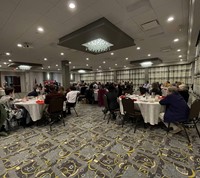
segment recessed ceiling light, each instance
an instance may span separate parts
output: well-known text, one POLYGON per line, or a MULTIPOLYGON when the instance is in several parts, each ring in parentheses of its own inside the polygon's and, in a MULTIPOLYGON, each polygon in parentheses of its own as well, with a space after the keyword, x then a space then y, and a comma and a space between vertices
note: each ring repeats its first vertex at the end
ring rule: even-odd
POLYGON ((114 65, 117 66, 117 64, 114 65))
POLYGON ((87 63, 86 66, 89 66, 87 63))
POLYGON ((47 67, 50 68, 50 66, 47 67))
POLYGON ((12 62, 12 60, 10 59, 7 61, 12 62))
POLYGON ((1 68, 3 66, 1 65, 0 65, 1 68))
POLYGON ((97 69, 96 69, 97 71, 99 70, 97 69))
POLYGON ((72 67, 75 68, 75 66, 72 67))
POLYGON ((104 64, 107 62, 103 61, 103 65, 104 64))
POLYGON ((44 29, 42 27, 38 27, 37 30, 39 32, 44 32, 44 29))
POLYGON ((182 49, 177 49, 177 52, 180 52, 181 50, 182 49))
POLYGON ((56 64, 56 67, 58 67, 58 64, 56 64))
POLYGON ((183 60, 184 59, 180 59, 181 63, 183 60))
POLYGON ((44 58, 44 61, 47 61, 47 58, 44 58))
POLYGON ((167 20, 168 22, 172 22, 174 19, 173 15, 172 17, 171 15, 167 20))
POLYGON ((69 65, 70 64, 73 62, 69 61, 69 65))
POLYGON ((177 38, 176 38, 172 41, 177 42, 180 40, 177 38))
POLYGON ((45 68, 42 67, 41 69, 43 70, 45 68))
POLYGON ((128 58, 125 59, 128 60, 128 58))
POLYGON ((111 54, 112 55, 114 55, 113 51, 111 54))
POLYGON ((98 67, 101 68, 101 66, 98 67))
POLYGON ((62 70, 58 68, 59 71, 62 70))
POLYGON ((139 50, 142 48, 138 47, 135 49, 139 50))
POLYGON ((89 60, 89 58, 86 58, 86 60, 89 60))
POLYGON ((18 47, 22 47, 22 44, 17 44, 18 47))
POLYGON ((180 58, 183 56, 181 55, 177 56, 180 58))
POLYGON ((6 65, 7 63, 6 62, 2 63, 6 65))
POLYGON ((63 51, 62 53, 61 51, 60 55, 64 55, 63 51))
POLYGON ((74 2, 70 2, 68 6, 70 7, 68 8, 74 9, 76 6, 74 2))
POLYGON ((126 68, 126 66, 123 67, 126 68))
POLYGON ((10 53, 8 52, 6 52, 6 55, 10 55, 10 53))
POLYGON ((151 55, 152 54, 148 54, 149 58, 151 55))

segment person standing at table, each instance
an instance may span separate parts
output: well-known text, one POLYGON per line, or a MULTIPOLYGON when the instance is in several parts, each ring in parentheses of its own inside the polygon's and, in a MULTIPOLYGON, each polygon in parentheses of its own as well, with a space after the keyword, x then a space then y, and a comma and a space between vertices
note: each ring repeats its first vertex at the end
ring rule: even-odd
POLYGON ((172 133, 177 133, 181 131, 182 129, 175 124, 176 122, 185 121, 188 119, 189 113, 189 108, 183 97, 179 94, 177 88, 175 87, 169 87, 167 96, 159 102, 161 105, 165 105, 166 106, 166 110, 165 113, 161 113, 160 115, 160 119, 163 121, 166 126, 168 126, 169 121, 172 124, 170 124, 173 129, 172 133))

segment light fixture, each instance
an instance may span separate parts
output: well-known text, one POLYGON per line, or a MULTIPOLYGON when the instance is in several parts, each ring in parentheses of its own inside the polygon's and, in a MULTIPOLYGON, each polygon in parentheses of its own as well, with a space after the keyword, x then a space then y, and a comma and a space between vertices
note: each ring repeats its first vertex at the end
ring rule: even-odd
POLYGON ((47 58, 44 58, 44 61, 47 61, 47 58))
POLYGON ((184 61, 182 60, 184 59, 180 59, 180 62, 184 61))
POLYGON ((153 63, 150 61, 145 61, 147 62, 142 62, 139 64, 143 67, 148 67, 152 66, 153 63))
POLYGON ((117 66, 117 64, 114 65, 117 66))
POLYGON ((70 2, 68 6, 70 7, 68 8, 74 9, 76 6, 74 2, 70 2))
POLYGON ((151 55, 152 54, 148 54, 149 58, 151 55))
POLYGON ((111 54, 112 55, 114 55, 113 51, 111 54))
POLYGON ((75 68, 75 66, 72 67, 75 68))
POLYGON ((105 52, 111 49, 109 48, 114 45, 100 38, 97 39, 93 40, 83 44, 81 45, 86 47, 86 51, 87 50, 94 53, 98 53, 105 52))
POLYGON ((126 68, 126 66, 123 67, 126 68))
POLYGON ((31 66, 27 65, 20 65, 17 67, 21 70, 30 70, 31 68, 31 66))
POLYGON ((89 60, 89 58, 86 58, 86 60, 89 60))
POLYGON ((177 38, 176 38, 172 41, 177 42, 180 40, 177 38))
POLYGON ((103 61, 103 65, 104 64, 107 62, 103 61))
POLYGON ((128 58, 125 59, 128 60, 128 58))
POLYGON ((50 66, 47 67, 50 68, 50 66))
POLYGON ((56 64, 56 67, 58 67, 58 64, 56 64))
POLYGON ((138 47, 135 49, 139 50, 142 48, 138 47))
POLYGON ((71 64, 71 61, 69 61, 69 64, 71 64))
POLYGON ((44 33, 44 29, 42 27, 38 27, 37 30, 37 31, 42 33, 43 31, 44 33))
POLYGON ((86 73, 86 71, 81 69, 77 71, 79 72, 77 73, 86 73))
POLYGON ((101 66, 98 67, 101 68, 101 66))
POLYGON ((181 55, 177 56, 180 58, 183 56, 181 55))
POLYGON ((7 63, 6 62, 2 63, 6 65, 7 63))
POLYGON ((172 22, 174 19, 173 15, 172 17, 171 15, 167 20, 168 22, 172 22))
POLYGON ((3 66, 1 65, 0 65, 1 68, 3 66))
POLYGON ((89 66, 87 63, 86 66, 89 66))
POLYGON ((7 61, 12 62, 12 60, 10 59, 7 61))
POLYGON ((59 54, 63 56, 65 54, 62 52, 59 54))
POLYGON ((18 47, 22 47, 22 44, 17 44, 18 47))
POLYGON ((8 52, 4 53, 9 56, 11 54, 8 52))
POLYGON ((177 49, 177 52, 180 52, 181 50, 182 49, 177 49))

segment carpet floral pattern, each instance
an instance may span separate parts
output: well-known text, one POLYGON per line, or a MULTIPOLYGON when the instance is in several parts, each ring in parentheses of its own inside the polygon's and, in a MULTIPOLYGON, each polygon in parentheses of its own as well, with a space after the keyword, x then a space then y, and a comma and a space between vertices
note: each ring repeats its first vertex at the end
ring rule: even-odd
POLYGON ((6 137, 0 137, 0 177, 5 178, 26 178, 30 177, 49 178, 64 178, 68 177, 81 178, 147 178, 173 178, 200 177, 200 140, 193 128, 189 129, 189 135, 192 141, 192 145, 188 145, 188 141, 183 131, 179 134, 174 135, 168 134, 163 130, 157 126, 145 128, 142 125, 137 128, 136 133, 133 132, 133 126, 131 122, 126 122, 123 128, 112 120, 109 124, 103 118, 102 108, 94 105, 81 104, 77 104, 78 118, 72 110, 72 115, 65 117, 66 126, 63 126, 62 122, 53 125, 53 129, 51 132, 48 126, 34 126, 26 128, 20 128, 12 132, 6 137))

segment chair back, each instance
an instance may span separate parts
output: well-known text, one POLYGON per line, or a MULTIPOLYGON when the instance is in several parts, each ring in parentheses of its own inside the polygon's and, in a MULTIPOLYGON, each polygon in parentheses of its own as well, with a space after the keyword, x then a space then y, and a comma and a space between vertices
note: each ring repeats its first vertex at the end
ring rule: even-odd
POLYGON ((122 98, 122 102, 124 113, 127 115, 134 115, 135 114, 134 109, 134 101, 131 99, 127 97, 126 98, 122 98))
POLYGON ((200 99, 196 99, 191 105, 189 116, 189 120, 191 120, 195 118, 198 118, 199 117, 200 109, 200 99))
POLYGON ((48 107, 48 111, 51 115, 51 113, 56 113, 64 111, 63 110, 63 105, 64 101, 63 96, 55 96, 55 97, 51 99, 48 107))
POLYGON ((110 110, 109 107, 108 100, 106 95, 104 95, 103 98, 105 109, 110 110))

